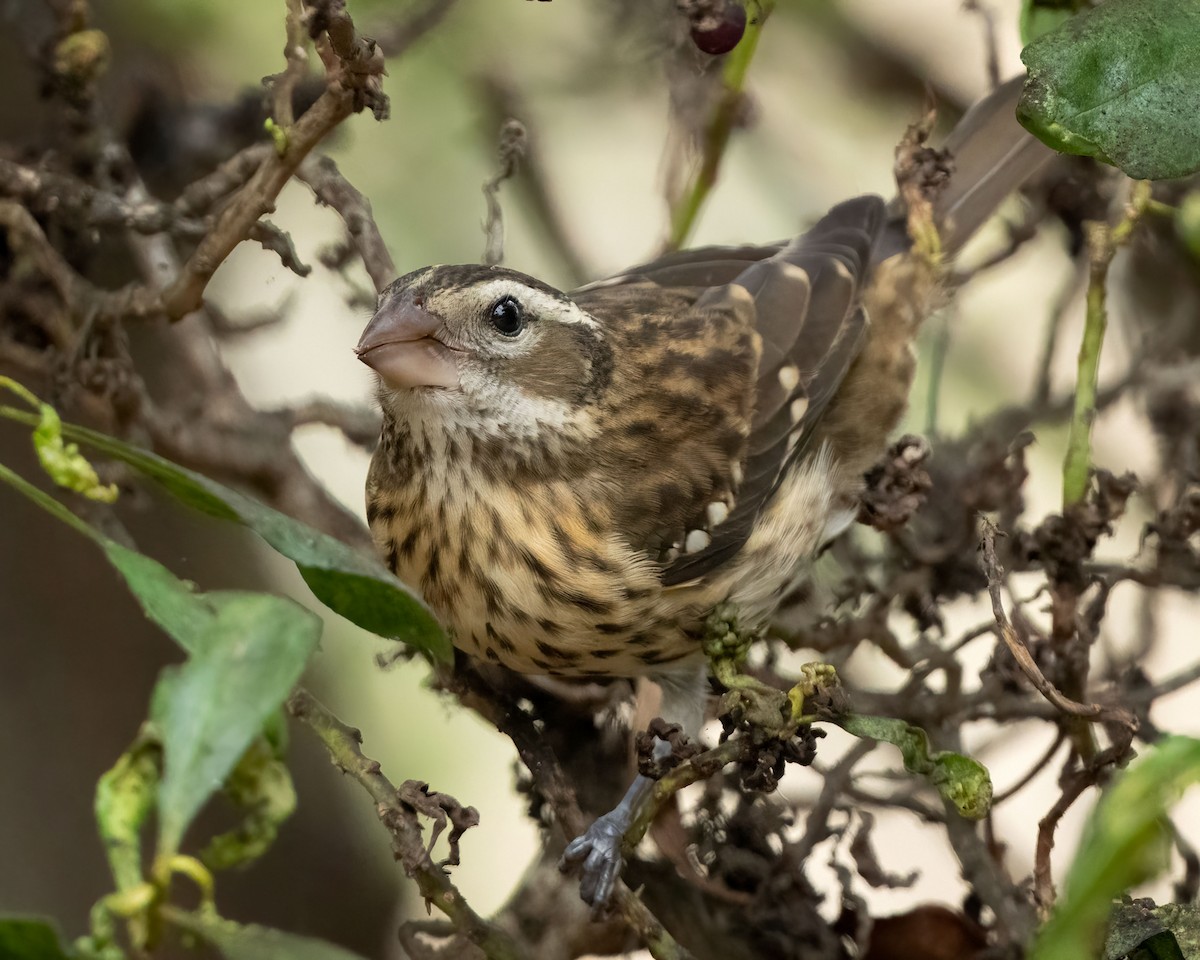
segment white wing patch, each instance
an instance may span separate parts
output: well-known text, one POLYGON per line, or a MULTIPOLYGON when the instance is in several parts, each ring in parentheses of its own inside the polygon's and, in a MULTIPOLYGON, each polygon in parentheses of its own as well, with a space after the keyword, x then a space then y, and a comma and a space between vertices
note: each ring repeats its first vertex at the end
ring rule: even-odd
POLYGON ((711 537, 706 530, 695 529, 688 532, 684 542, 684 552, 688 554, 696 553, 706 548, 711 542, 711 537))
POLYGON ((710 529, 720 524, 728 517, 729 509, 725 502, 719 501, 715 501, 708 504, 706 511, 706 515, 710 529))
POLYGON ((790 393, 798 386, 800 378, 800 373, 798 367, 793 364, 788 364, 779 370, 777 376, 780 383, 784 390, 790 393))

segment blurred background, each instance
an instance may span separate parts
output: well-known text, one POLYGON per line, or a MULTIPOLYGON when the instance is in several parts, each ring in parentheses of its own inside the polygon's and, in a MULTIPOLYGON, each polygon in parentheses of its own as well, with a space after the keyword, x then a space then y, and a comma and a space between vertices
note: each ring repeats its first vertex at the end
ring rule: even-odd
MULTIPOLYGON (((400 273, 433 262, 475 262, 484 251, 482 183, 494 173, 497 130, 511 109, 527 124, 537 177, 574 252, 564 257, 536 210, 528 176, 502 185, 506 264, 565 287, 648 258, 665 239, 670 104, 660 48, 638 22, 647 12, 636 0, 458 0, 443 23, 389 66, 390 121, 353 117, 326 150, 368 199, 400 273)), ((100 558, 50 519, 0 492, 0 911, 53 915, 71 935, 82 932, 90 905, 111 888, 90 813, 93 785, 135 735, 159 666, 176 658, 100 558)), ((736 135, 693 243, 765 241, 794 233, 831 203, 861 192, 891 193, 892 150, 907 124, 919 117, 927 82, 952 115, 988 89, 986 16, 956 0, 780 0, 750 73, 750 126, 736 135)), ((494 911, 517 882, 538 841, 514 787, 515 754, 508 740, 424 688, 424 666, 376 667, 382 643, 333 618, 307 683, 339 716, 365 731, 365 749, 396 782, 417 777, 479 809, 481 825, 466 836, 455 881, 479 913, 494 911)), ((246 874, 221 877, 217 900, 226 915, 335 939, 373 958, 399 955, 394 930, 400 919, 425 912, 394 864, 369 800, 334 770, 302 730, 292 738, 300 807, 273 850, 246 874)), ((223 353, 251 401, 267 408, 320 395, 366 405, 372 384, 351 350, 370 312, 369 281, 360 267, 332 273, 317 254, 342 234, 341 222, 298 183, 286 188, 275 216, 314 273, 301 282, 264 251, 245 243, 220 270, 208 295, 233 320, 282 311, 282 323, 228 338, 223 353)), ((260 78, 282 69, 283 0, 97 0, 94 12, 115 46, 108 90, 114 115, 144 138, 148 180, 173 174, 155 167, 154 136, 179 119, 178 103, 223 105, 259 88, 260 78)), ((928 323, 908 429, 953 433, 977 416, 1030 396, 1050 305, 1074 282, 1065 231, 1048 230, 969 286, 952 310, 928 323), (935 425, 928 400, 930 346, 947 349, 935 425)), ((276 583, 305 598, 299 579, 238 530, 190 517, 146 497, 125 513, 139 546, 206 589, 276 583)), ((928 900, 957 904, 964 890, 942 830, 883 818, 874 834, 886 870, 921 874, 907 891, 860 891, 885 912, 928 900)), ((34 139, 33 87, 17 39, 40 29, 35 0, 2 0, 0 15, 18 28, 0 41, 0 122, 5 140, 34 139)), ((367 454, 330 428, 310 427, 298 434, 303 457, 336 495, 360 514, 367 454)), ((1002 810, 995 822, 1015 877, 1031 870, 1034 830, 1052 795, 1054 771, 1002 810)), ((1116 405, 1096 425, 1097 462, 1117 471, 1153 464, 1152 442, 1132 426, 1135 411, 1116 405)), ((985 729, 971 733, 1000 790, 1019 776, 1050 740, 985 729)), ((1064 430, 1040 426, 1031 455, 1030 517, 1058 508, 1064 430)), ((1179 642, 1158 649, 1146 672, 1157 678, 1186 665, 1193 600, 1167 596, 1157 615, 1179 642)), ((1018 72, 1017 0, 989 0, 1002 77, 1018 72)), ((1071 388, 1082 312, 1077 303, 1066 316, 1053 369, 1057 392, 1071 388)), ((402 20, 415 3, 355 0, 349 6, 364 34, 402 20)), ((844 672, 854 683, 890 689, 901 680, 881 657, 860 649, 844 672)), ((1160 702, 1154 720, 1167 730, 1200 733, 1200 722, 1183 691, 1160 702)), ((1117 597, 1105 627, 1113 657, 1131 646, 1138 609, 1117 597)), ((1100 377, 1122 370, 1129 356, 1118 303, 1100 377)), ((0 427, 0 459, 33 474, 22 431, 0 427)), ((1079 804, 1065 821, 1054 857, 1059 871, 1067 861, 1087 804, 1079 804)), ((967 602, 952 610, 948 631, 987 619, 985 609, 967 602)), ((1005 243, 997 227, 966 252, 980 261, 1005 243)), ((816 787, 798 770, 784 788, 799 798, 816 787)), ((820 749, 831 760, 845 746, 834 730, 820 749)), ((1133 533, 1109 546, 1131 557, 1139 548, 1133 533)), ((180 137, 211 135, 194 115, 180 137)))

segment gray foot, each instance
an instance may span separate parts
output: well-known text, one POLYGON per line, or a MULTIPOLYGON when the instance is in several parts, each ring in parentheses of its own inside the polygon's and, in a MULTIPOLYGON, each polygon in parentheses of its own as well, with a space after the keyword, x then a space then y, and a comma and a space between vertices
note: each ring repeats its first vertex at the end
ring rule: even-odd
POLYGON ((596 820, 582 836, 576 838, 568 844, 559 863, 559 869, 567 873, 578 867, 581 874, 580 897, 596 911, 603 911, 607 906, 624 865, 621 849, 625 832, 629 825, 627 817, 620 815, 620 810, 614 810, 596 820))

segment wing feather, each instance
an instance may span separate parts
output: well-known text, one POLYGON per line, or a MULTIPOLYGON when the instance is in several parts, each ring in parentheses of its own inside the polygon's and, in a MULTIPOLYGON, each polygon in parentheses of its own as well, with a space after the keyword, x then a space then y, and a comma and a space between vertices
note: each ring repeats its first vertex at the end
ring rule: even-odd
MULTIPOLYGON (((711 439, 690 434, 686 440, 663 435, 662 456, 680 456, 669 498, 646 489, 641 499, 659 504, 657 519, 631 513, 628 520, 630 541, 663 558, 663 585, 689 582, 718 570, 739 552, 792 464, 804 452, 806 442, 864 342, 868 322, 860 302, 887 214, 880 197, 865 196, 837 205, 806 233, 786 243, 738 247, 712 247, 674 253, 574 292, 578 305, 604 320, 624 324, 631 348, 670 341, 670 350, 701 359, 708 348, 701 338, 711 334, 713 317, 742 322, 743 338, 751 325, 760 347, 756 369, 730 370, 723 385, 727 397, 736 377, 747 377, 737 389, 753 393, 742 414, 727 410, 727 419, 742 415, 742 450, 737 456, 717 455, 711 439), (683 304, 677 320, 666 322, 660 314, 628 315, 634 303, 683 304), (714 496, 727 498, 714 523, 711 509, 714 496), (683 477, 697 478, 698 463, 705 464, 699 482, 679 483, 683 477), (690 552, 680 552, 693 541, 701 546, 690 552), (687 536, 698 529, 703 537, 687 536)), ((674 411, 663 421, 683 431, 686 412, 674 411)), ((646 383, 639 390, 661 389, 662 384, 646 383)), ((704 376, 725 376, 706 367, 704 376)))
POLYGON ((781 479, 805 448, 805 443, 862 346, 868 323, 861 305, 862 290, 868 278, 872 248, 885 224, 886 207, 879 197, 861 197, 836 206, 813 229, 770 256, 747 267, 735 282, 749 290, 755 299, 756 329, 763 340, 751 434, 734 507, 724 521, 712 531, 706 548, 680 557, 663 570, 663 584, 674 585, 705 576, 728 562, 748 539, 758 516, 770 501, 781 479))

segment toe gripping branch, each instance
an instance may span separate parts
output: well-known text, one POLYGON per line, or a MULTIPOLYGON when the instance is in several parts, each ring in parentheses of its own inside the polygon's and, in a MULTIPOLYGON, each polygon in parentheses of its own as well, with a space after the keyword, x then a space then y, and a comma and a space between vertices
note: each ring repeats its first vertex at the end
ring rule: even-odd
POLYGON ((762 630, 740 631, 734 605, 721 603, 706 620, 704 647, 716 678, 727 688, 720 705, 725 730, 720 745, 706 752, 687 740, 678 727, 657 719, 639 740, 639 754, 646 758, 624 797, 612 811, 598 818, 584 834, 568 843, 558 866, 565 872, 580 870, 580 894, 598 916, 606 911, 627 855, 641 841, 661 807, 681 788, 709 777, 732 762, 741 765, 741 783, 745 788, 767 791, 775 789, 786 762, 811 763, 816 733, 808 726, 817 715, 805 713, 805 700, 837 699, 824 696, 838 692, 838 678, 831 665, 805 664, 800 681, 786 693, 743 674, 741 668, 751 643, 762 637, 762 630))
MULTIPOLYGON (((598 913, 605 911, 623 867, 626 850, 634 848, 641 839, 658 809, 670 793, 656 799, 655 793, 660 781, 640 773, 633 781, 621 800, 613 810, 601 816, 581 835, 567 844, 558 867, 565 872, 578 867, 581 874, 580 897, 598 913)), ((672 758, 673 748, 669 741, 655 737, 651 751, 652 760, 661 764, 672 758)))

